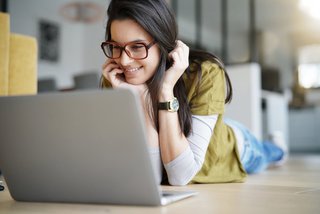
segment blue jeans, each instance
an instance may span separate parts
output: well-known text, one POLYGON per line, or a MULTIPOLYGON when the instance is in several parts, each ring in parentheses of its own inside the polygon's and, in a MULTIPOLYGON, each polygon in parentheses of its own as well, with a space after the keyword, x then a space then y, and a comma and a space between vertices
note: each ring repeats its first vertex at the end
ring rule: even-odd
POLYGON ((273 143, 266 141, 261 142, 257 140, 255 136, 243 125, 233 120, 229 119, 225 119, 226 123, 236 127, 241 131, 244 137, 244 145, 243 152, 241 158, 241 162, 245 169, 248 174, 258 173, 266 169, 269 165, 278 161, 282 159, 284 155, 284 151, 273 143))

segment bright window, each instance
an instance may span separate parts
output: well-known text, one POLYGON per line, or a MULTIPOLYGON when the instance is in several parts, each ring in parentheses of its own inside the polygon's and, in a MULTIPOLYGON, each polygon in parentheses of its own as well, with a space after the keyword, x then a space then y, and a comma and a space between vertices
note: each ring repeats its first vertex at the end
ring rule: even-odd
POLYGON ((304 12, 317 19, 320 19, 320 1, 318 0, 300 0, 299 6, 304 12))
POLYGON ((298 73, 299 79, 299 83, 302 87, 307 88, 320 88, 320 63, 318 64, 300 64, 299 66, 298 73))

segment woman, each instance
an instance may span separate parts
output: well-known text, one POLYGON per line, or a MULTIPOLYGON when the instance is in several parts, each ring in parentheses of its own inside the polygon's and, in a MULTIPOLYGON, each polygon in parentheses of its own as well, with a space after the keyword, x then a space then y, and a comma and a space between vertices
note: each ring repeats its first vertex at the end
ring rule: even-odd
POLYGON ((257 172, 266 168, 269 163, 280 160, 284 157, 285 151, 274 144, 258 142, 242 125, 230 120, 227 125, 223 120, 224 105, 231 100, 232 90, 230 81, 222 63, 218 58, 207 52, 191 50, 181 41, 177 40, 177 29, 175 19, 165 0, 111 0, 108 10, 108 20, 106 30, 106 41, 100 44, 107 58, 103 66, 102 87, 129 88, 139 93, 144 111, 150 149, 159 181, 167 181, 172 185, 183 185, 191 183, 240 182, 244 180, 247 173, 257 172))

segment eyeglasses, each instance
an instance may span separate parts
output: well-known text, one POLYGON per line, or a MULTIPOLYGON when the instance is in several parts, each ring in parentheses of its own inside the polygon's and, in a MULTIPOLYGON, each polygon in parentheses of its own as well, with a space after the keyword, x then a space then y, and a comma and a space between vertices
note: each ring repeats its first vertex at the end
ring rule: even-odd
POLYGON ((155 41, 154 41, 148 44, 146 44, 142 42, 130 42, 122 46, 118 43, 109 41, 104 41, 106 42, 102 42, 101 47, 104 53, 107 57, 112 59, 116 59, 120 58, 123 51, 131 58, 137 60, 139 60, 144 59, 148 57, 148 50, 157 42, 155 41))

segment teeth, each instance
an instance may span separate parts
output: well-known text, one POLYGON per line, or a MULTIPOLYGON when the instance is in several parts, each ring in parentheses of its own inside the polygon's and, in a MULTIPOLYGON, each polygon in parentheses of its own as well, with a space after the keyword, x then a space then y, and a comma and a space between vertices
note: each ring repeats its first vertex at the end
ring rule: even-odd
POLYGON ((126 71, 130 72, 134 72, 140 69, 141 68, 133 68, 131 69, 126 69, 126 71))

